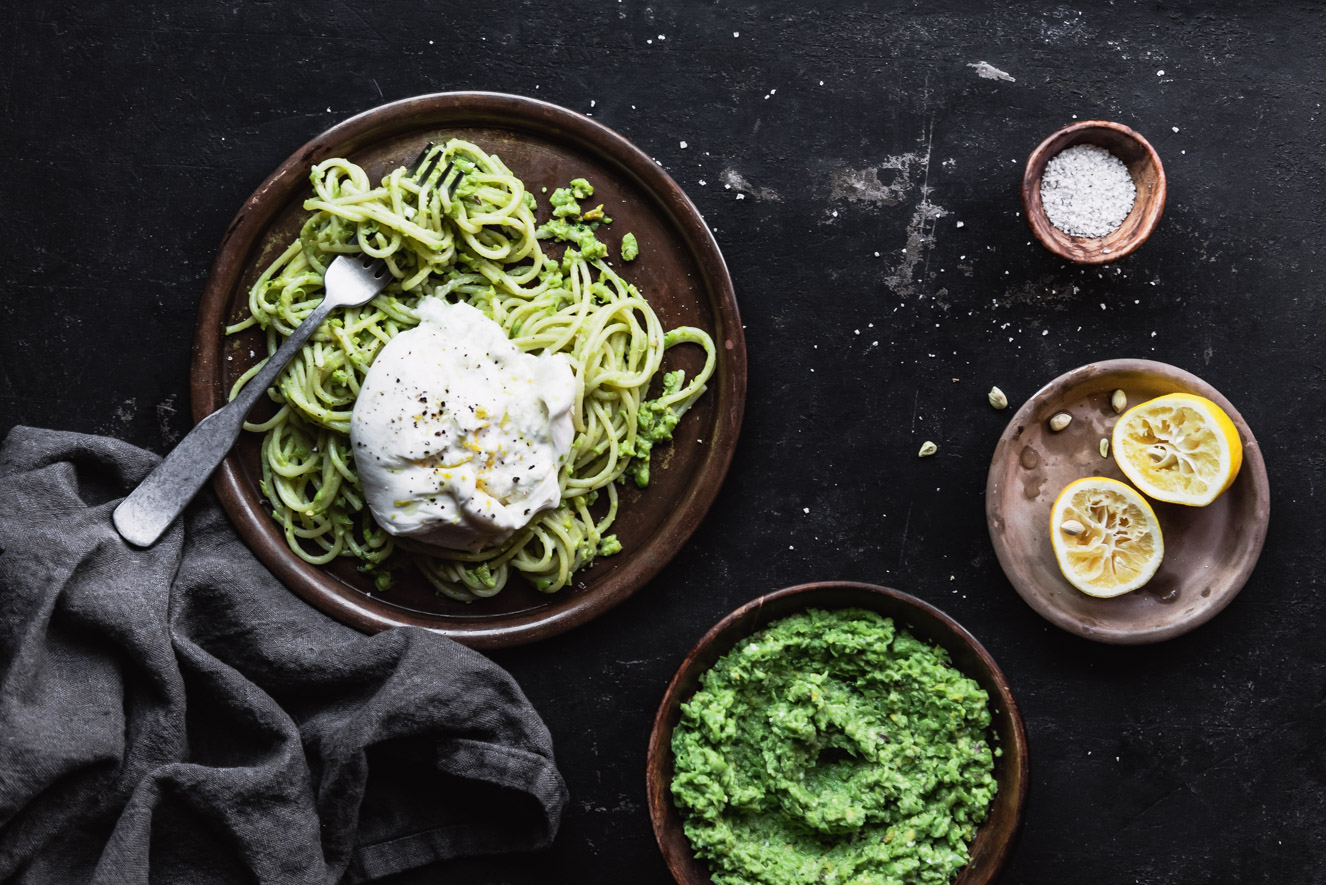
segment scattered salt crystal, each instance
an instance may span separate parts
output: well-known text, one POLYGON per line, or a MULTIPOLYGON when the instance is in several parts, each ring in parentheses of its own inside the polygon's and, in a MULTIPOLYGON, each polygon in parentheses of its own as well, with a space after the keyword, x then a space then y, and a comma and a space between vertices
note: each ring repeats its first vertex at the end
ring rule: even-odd
POLYGON ((737 200, 741 200, 745 199, 745 194, 743 193, 739 193, 735 196, 737 200))
POLYGON ((681 149, 685 149, 688 147, 688 143, 684 140, 679 142, 679 145, 681 149))
POLYGON ((1178 133, 1180 131, 1179 127, 1175 126, 1171 128, 1174 133, 1178 133))
POLYGON ((964 227, 964 222, 960 221, 956 221, 956 228, 960 228, 964 227))
POLYGON ((699 179, 699 184, 702 186, 706 186, 707 184, 706 180, 701 179, 700 181, 699 179))
POLYGON ((1156 75, 1159 76, 1163 76, 1166 72, 1162 69, 1158 70, 1157 69, 1156 75))
POLYGON ((739 36, 739 32, 735 31, 733 33, 733 37, 736 38, 740 37, 739 36))

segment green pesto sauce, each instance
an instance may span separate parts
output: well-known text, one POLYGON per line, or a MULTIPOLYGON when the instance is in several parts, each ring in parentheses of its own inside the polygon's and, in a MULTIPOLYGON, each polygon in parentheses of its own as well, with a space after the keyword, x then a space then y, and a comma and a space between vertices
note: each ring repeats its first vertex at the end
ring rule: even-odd
POLYGON ((738 645, 702 677, 700 690, 685 704, 671 743, 676 767, 671 789, 695 854, 708 862, 716 885, 800 885, 907 885, 948 883, 968 861, 968 847, 995 794, 987 693, 951 665, 946 651, 919 641, 875 612, 810 610, 777 622, 738 645))
MULTIPOLYGON (((646 488, 650 480, 650 456, 653 448, 657 443, 670 441, 680 418, 669 399, 680 390, 684 384, 685 373, 681 369, 664 374, 662 390, 658 398, 642 402, 637 413, 637 432, 633 447, 629 454, 636 458, 627 471, 639 488, 646 488)), ((627 454, 624 446, 619 449, 619 455, 627 454)))
POLYGON ((577 178, 570 181, 569 188, 576 199, 586 199, 594 195, 594 188, 585 178, 577 178))
POLYGON ((623 260, 628 262, 633 260, 639 255, 639 249, 637 240, 634 234, 629 232, 623 236, 621 244, 621 255, 623 260))

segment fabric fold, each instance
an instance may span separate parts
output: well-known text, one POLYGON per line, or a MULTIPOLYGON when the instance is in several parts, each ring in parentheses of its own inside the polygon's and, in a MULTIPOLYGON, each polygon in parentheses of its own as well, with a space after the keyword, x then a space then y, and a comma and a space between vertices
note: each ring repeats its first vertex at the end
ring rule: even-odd
POLYGON ((108 438, 19 427, 0 446, 0 879, 24 883, 302 883, 367 882, 417 867, 478 855, 540 849, 554 839, 566 795, 546 728, 511 677, 482 655, 423 629, 402 628, 367 637, 326 617, 290 594, 246 549, 208 493, 153 548, 138 550, 120 540, 109 519, 115 505, 159 460, 153 454, 108 438))

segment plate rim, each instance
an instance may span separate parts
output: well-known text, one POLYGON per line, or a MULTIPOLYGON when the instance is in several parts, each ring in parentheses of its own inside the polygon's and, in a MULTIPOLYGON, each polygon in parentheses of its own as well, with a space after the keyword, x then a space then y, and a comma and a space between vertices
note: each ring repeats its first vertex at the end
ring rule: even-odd
POLYGON ((1219 390, 1195 374, 1172 364, 1141 358, 1120 358, 1091 362, 1063 373, 1046 383, 1026 400, 1009 421, 996 444, 987 475, 985 502, 987 531, 1004 575, 1025 603, 1052 624, 1076 636, 1105 644, 1136 645, 1160 642, 1186 634, 1215 617, 1242 591, 1260 558, 1269 526, 1270 510, 1269 481, 1260 445, 1250 427, 1237 409, 1219 390), (1217 403, 1229 416, 1246 441, 1240 476, 1249 476, 1255 500, 1265 502, 1265 517, 1257 522, 1252 538, 1251 552, 1232 575, 1230 592, 1212 595, 1207 604, 1182 621, 1150 629, 1126 630, 1094 626, 1086 630, 1079 620, 1026 588, 1015 576, 1009 560, 1010 554, 1002 537, 995 529, 1000 504, 1007 495, 998 482, 1001 466, 1012 456, 1009 442, 1018 429, 1027 423, 1037 404, 1054 389, 1073 387, 1091 379, 1126 373, 1140 373, 1176 383, 1217 403))
POLYGON ((291 591, 333 618, 370 633, 398 626, 420 626, 443 634, 473 648, 488 649, 524 644, 563 633, 615 607, 652 580, 689 540, 712 507, 734 457, 743 417, 747 384, 747 353, 732 279, 711 230, 684 190, 639 148, 606 125, 564 107, 524 96, 481 91, 427 93, 382 104, 349 117, 313 137, 277 166, 241 205, 219 243, 199 304, 190 369, 191 412, 195 424, 224 403, 221 387, 223 328, 230 299, 272 218, 307 185, 307 170, 313 164, 385 138, 430 125, 419 120, 442 118, 436 125, 489 125, 521 131, 543 131, 615 167, 652 198, 653 206, 678 233, 682 247, 695 264, 704 297, 714 311, 719 368, 709 386, 719 403, 704 457, 694 466, 675 519, 665 520, 649 546, 638 548, 629 568, 606 576, 603 584, 575 604, 556 611, 541 606, 496 619, 461 619, 401 608, 365 594, 290 553, 278 528, 262 507, 256 491, 243 482, 237 454, 232 450, 212 477, 211 487, 246 545, 291 591))

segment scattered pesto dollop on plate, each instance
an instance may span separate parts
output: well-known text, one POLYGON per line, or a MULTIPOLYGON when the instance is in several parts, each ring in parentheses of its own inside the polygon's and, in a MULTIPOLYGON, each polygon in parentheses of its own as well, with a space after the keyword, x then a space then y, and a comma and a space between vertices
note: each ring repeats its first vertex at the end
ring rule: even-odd
POLYGON ((700 688, 681 708, 681 719, 673 733, 674 776, 670 787, 693 851, 708 864, 716 885, 785 885, 839 883, 882 885, 949 882, 968 861, 968 846, 987 813, 996 790, 987 692, 952 666, 946 650, 920 641, 882 615, 861 609, 811 610, 782 619, 742 641, 701 678, 700 688))

